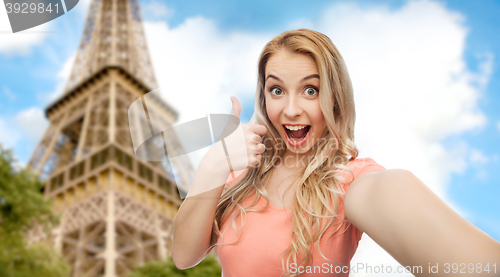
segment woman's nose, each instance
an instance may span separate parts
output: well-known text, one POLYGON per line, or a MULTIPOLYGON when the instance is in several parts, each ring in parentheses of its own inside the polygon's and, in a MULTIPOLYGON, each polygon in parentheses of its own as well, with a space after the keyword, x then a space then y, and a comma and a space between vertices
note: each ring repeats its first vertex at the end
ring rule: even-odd
POLYGON ((302 109, 300 108, 299 101, 300 100, 295 97, 289 97, 285 108, 284 111, 285 116, 290 117, 288 118, 293 118, 298 116, 302 113, 302 109))

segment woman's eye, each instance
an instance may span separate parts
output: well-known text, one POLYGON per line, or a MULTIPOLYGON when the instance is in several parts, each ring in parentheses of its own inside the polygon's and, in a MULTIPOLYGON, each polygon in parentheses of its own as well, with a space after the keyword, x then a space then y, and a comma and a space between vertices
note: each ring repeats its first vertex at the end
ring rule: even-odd
POLYGON ((279 88, 272 88, 271 91, 272 94, 277 95, 281 95, 283 93, 281 89, 279 88))
POLYGON ((306 88, 305 93, 310 96, 311 96, 318 92, 318 90, 312 87, 308 87, 310 88, 306 88))

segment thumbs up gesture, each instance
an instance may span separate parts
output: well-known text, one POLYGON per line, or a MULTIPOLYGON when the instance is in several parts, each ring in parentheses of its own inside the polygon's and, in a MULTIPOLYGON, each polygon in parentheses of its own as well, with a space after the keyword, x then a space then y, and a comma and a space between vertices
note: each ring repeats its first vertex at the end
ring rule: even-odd
MULTIPOLYGON (((205 155, 199 165, 187 197, 194 196, 211 190, 222 185, 233 171, 240 171, 259 164, 265 151, 265 146, 261 136, 267 132, 267 127, 257 124, 241 124, 235 129, 232 128, 235 122, 239 123, 239 118, 241 110, 241 106, 236 97, 231 97, 232 104, 231 116, 225 124, 226 128, 219 133, 219 131, 214 132, 214 137, 218 138, 216 142, 212 147, 205 155)), ((212 119, 212 128, 218 130, 219 122, 212 119)))
MULTIPOLYGON (((257 124, 241 124, 234 132, 223 140, 223 146, 225 145, 231 166, 233 171, 237 171, 258 165, 262 158, 262 155, 265 151, 265 146, 263 143, 262 136, 267 132, 267 128, 265 126, 257 124)), ((239 118, 241 111, 241 105, 236 97, 231 96, 232 106, 231 114, 239 118)))

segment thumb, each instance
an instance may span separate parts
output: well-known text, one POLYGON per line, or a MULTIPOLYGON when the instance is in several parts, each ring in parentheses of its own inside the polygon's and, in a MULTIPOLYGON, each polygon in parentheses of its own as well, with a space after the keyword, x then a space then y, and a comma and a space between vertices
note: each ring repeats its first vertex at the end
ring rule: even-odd
POLYGON ((233 96, 230 97, 232 104, 231 116, 232 115, 233 115, 239 118, 240 117, 241 107, 241 106, 237 98, 233 96))

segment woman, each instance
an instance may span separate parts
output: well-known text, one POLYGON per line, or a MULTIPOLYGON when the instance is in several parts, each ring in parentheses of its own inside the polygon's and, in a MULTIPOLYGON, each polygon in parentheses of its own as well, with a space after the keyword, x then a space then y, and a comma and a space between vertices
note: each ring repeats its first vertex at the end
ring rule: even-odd
MULTIPOLYGON (((471 263, 486 276, 496 276, 500 271, 483 273, 487 263, 492 270, 494 262, 500 262, 500 244, 454 212, 409 171, 398 169, 387 170, 370 158, 358 159, 358 152, 354 143, 355 112, 352 87, 343 58, 328 37, 318 32, 302 29, 283 33, 268 43, 261 54, 258 65, 258 83, 252 124, 243 124, 232 134, 212 147, 202 160, 196 172, 192 186, 175 219, 172 256, 178 268, 187 268, 196 265, 216 245, 224 276, 295 276, 302 272, 304 276, 348 276, 350 261, 364 231, 403 265, 422 267, 411 273, 417 275, 448 276, 445 263, 471 263), (440 272, 430 272, 430 265, 441 267, 440 272), (237 178, 228 177, 232 171, 239 173, 237 178)), ((232 98, 233 106, 232 115, 240 116, 240 104, 236 98, 232 98)))

